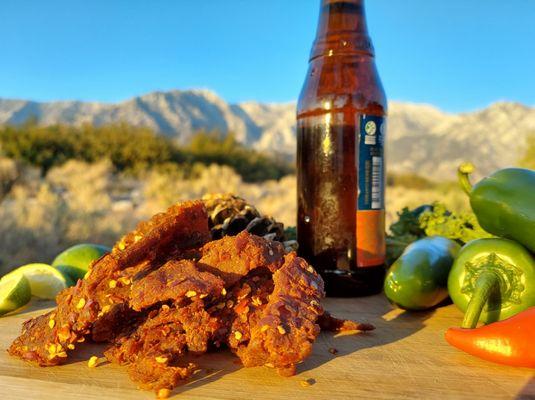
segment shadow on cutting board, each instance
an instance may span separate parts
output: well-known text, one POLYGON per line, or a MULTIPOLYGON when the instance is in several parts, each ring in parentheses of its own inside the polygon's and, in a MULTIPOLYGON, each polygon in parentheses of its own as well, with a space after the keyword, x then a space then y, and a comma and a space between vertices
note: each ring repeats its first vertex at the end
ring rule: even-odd
POLYGON ((534 399, 535 397, 535 377, 532 377, 526 384, 522 389, 516 396, 515 398, 520 400, 529 399, 534 399))
MULTIPOLYGON (((383 294, 366 298, 354 299, 325 299, 325 308, 337 317, 357 320, 361 322, 369 322, 375 325, 376 330, 368 333, 361 333, 343 334, 321 333, 314 345, 313 354, 303 363, 298 366, 297 374, 313 369, 329 362, 334 358, 351 354, 363 349, 379 346, 398 341, 411 335, 424 328, 426 320, 432 316, 434 311, 410 313, 395 309, 387 302, 383 294), (336 354, 329 353, 329 349, 336 349, 336 354)), ((172 396, 178 395, 218 380, 228 374, 232 374, 243 367, 236 357, 229 351, 221 351, 202 355, 191 360, 200 366, 201 371, 183 384, 175 388, 172 392, 172 396)), ((85 346, 81 346, 73 352, 66 364, 79 363, 84 366, 92 355, 101 356, 106 345, 90 344, 85 346)), ((519 394, 520 398, 528 398, 535 390, 535 382, 531 381, 526 387, 526 395, 519 394)), ((49 303, 43 302, 25 310, 28 314, 49 303)), ((67 375, 64 379, 59 375, 54 377, 69 384, 71 378, 67 375)), ((100 367, 110 363, 101 359, 100 367)), ((26 369, 20 368, 20 374, 28 373, 26 369)))
MULTIPOLYGON (((380 295, 357 299, 326 299, 324 303, 326 309, 332 313, 335 317, 353 319, 362 322, 369 322, 376 326, 376 330, 371 332, 350 332, 342 334, 335 334, 328 332, 321 333, 314 346, 312 355, 297 367, 297 374, 299 375, 329 362, 334 358, 351 354, 363 349, 385 345, 405 338, 424 328, 426 320, 434 314, 434 310, 422 312, 408 312, 395 308, 388 303, 383 294, 380 295), (336 355, 328 350, 334 351, 336 348, 336 355)), ((218 352, 205 354, 193 360, 204 370, 184 384, 175 388, 172 393, 173 396, 185 393, 189 390, 219 380, 224 376, 243 368, 237 357, 229 351, 218 352), (211 367, 206 370, 206 365, 211 367)), ((272 374, 277 374, 274 369, 272 374)))
POLYGON ((191 357, 190 361, 195 362, 198 366, 199 364, 200 372, 194 375, 191 379, 176 387, 172 392, 173 396, 181 394, 193 389, 218 380, 224 376, 232 373, 240 369, 244 368, 238 358, 228 350, 224 350, 222 351, 208 353, 195 357, 191 357))
MULTIPOLYGON (((298 366, 297 374, 300 374, 329 362, 335 357, 348 355, 363 349, 388 344, 405 338, 424 328, 426 320, 433 316, 434 310, 423 312, 405 312, 391 306, 382 294, 362 299, 326 299, 325 307, 337 317, 359 320, 361 322, 370 322, 376 326, 376 330, 368 333, 335 334, 331 333, 321 333, 314 345, 313 354, 303 363, 298 366), (339 351, 334 355, 328 351, 333 348, 339 351)), ((177 387, 172 392, 172 396, 183 394, 192 389, 219 380, 224 376, 243 368, 237 357, 227 350, 219 352, 205 354, 192 360, 203 370, 198 374, 193 376, 192 379, 177 387)), ((276 374, 275 369, 272 374, 276 374)))
POLYGON ((298 373, 309 371, 329 362, 334 358, 352 354, 360 350, 384 345, 398 341, 412 335, 425 327, 425 321, 433 315, 435 310, 416 312, 409 312, 396 308, 389 304, 384 294, 358 299, 326 299, 324 307, 336 317, 352 319, 361 322, 370 322, 377 328, 370 332, 351 332, 336 334, 325 332, 320 334, 314 347, 313 355, 298 367, 298 373))

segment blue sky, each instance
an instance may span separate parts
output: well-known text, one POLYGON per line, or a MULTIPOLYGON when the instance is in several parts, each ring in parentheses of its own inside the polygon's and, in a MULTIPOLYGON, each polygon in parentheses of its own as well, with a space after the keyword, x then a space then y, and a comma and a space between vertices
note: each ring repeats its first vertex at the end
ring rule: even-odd
MULTIPOLYGON (((109 101, 117 101, 155 90, 181 89, 201 87, 212 89, 229 101, 257 100, 270 102, 291 101, 298 96, 307 65, 308 55, 315 31, 320 0, 33 0, 0 0, 0 97, 45 100, 71 99, 109 101)), ((535 0, 368 0, 366 4, 371 35, 376 48, 378 65, 389 99, 429 103, 451 112, 479 109, 497 100, 511 100, 535 106, 535 0)))

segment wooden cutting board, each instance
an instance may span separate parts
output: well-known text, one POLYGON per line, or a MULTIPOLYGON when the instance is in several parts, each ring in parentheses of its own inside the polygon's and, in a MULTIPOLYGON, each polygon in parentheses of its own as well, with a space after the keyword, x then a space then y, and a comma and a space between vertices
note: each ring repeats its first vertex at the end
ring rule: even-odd
MULTIPOLYGON (((282 378, 269 368, 242 368, 228 352, 207 355, 200 358, 197 362, 206 369, 196 375, 195 379, 174 390, 172 399, 227 399, 231 400, 278 399, 390 399, 394 398, 421 399, 492 399, 535 398, 535 371, 495 365, 475 358, 456 350, 445 343, 443 333, 447 327, 459 325, 462 314, 452 305, 431 312, 411 313, 392 309, 382 295, 359 299, 326 299, 326 307, 336 315, 371 322, 376 325, 377 330, 366 334, 340 335, 320 334, 311 357, 298 367, 298 375, 290 378, 282 378), (336 355, 329 353, 330 347, 339 350, 336 355), (310 386, 301 385, 307 379, 310 386)), ((49 368, 38 368, 11 357, 4 351, 0 352, 0 399, 154 399, 153 393, 138 391, 128 378, 123 368, 105 363, 93 369, 88 368, 86 362, 90 355, 101 355, 102 347, 89 345, 67 365, 49 368)), ((19 333, 21 321, 41 313, 53 304, 34 301, 26 310, 16 315, 0 318, 0 346, 4 350, 19 333)))

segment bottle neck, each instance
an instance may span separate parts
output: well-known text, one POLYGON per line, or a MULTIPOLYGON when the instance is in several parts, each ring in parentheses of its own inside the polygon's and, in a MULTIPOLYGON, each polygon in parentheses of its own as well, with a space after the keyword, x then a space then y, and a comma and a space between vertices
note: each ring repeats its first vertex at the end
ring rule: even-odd
POLYGON ((311 53, 310 60, 323 56, 329 57, 339 55, 368 55, 373 57, 374 53, 374 49, 368 33, 365 16, 364 5, 364 0, 321 0, 321 6, 317 34, 311 53))

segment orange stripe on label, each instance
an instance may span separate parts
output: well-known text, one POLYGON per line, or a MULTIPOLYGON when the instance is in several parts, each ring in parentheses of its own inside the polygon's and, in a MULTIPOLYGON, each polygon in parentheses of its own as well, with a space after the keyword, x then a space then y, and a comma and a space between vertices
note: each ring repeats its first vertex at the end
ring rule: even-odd
POLYGON ((369 211, 357 211, 356 237, 357 239, 357 267, 370 267, 383 265, 385 261, 386 244, 385 243, 385 214, 384 210, 373 210, 369 211))

